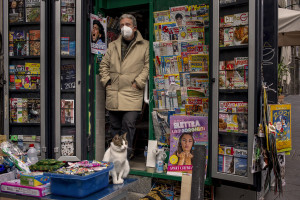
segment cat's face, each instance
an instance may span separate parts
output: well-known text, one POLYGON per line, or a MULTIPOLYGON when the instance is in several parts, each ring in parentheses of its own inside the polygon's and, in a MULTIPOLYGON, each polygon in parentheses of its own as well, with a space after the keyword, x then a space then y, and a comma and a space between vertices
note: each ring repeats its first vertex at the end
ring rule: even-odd
POLYGON ((128 146, 128 143, 126 137, 127 133, 126 133, 122 135, 121 136, 117 135, 116 134, 112 140, 112 146, 114 149, 114 150, 122 152, 120 151, 124 151, 127 150, 128 146))

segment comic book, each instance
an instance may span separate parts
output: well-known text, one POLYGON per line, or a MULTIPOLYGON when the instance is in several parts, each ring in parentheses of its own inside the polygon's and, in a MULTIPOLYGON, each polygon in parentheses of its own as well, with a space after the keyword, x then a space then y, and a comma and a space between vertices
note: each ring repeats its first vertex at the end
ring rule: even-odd
POLYGON ((155 23, 159 23, 170 22, 170 10, 165 10, 163 11, 159 11, 153 12, 155 23))
POLYGON ((275 129, 276 144, 277 150, 278 152, 282 152, 291 151, 292 147, 291 124, 291 104, 275 104, 271 105, 268 105, 269 118, 270 122, 270 123, 274 125, 276 130, 275 129))
POLYGON ((74 64, 68 64, 66 65, 62 65, 61 68, 61 90, 66 90, 75 89, 76 87, 76 68, 74 64))
POLYGON ((64 135, 62 136, 61 137, 61 156, 73 156, 74 154, 74 136, 72 135, 64 135))
POLYGON ((192 173, 192 164, 193 148, 192 148, 195 144, 200 145, 205 145, 207 150, 206 157, 206 163, 207 165, 208 151, 208 117, 190 116, 171 116, 170 119, 170 158, 169 158, 167 174, 180 176, 184 173, 192 173), (187 153, 191 154, 190 156, 186 156, 187 153), (183 143, 183 141, 188 141, 188 143, 183 143), (184 144, 186 146, 180 146, 184 144), (187 152, 184 155, 183 152, 187 152))
POLYGON ((187 5, 182 5, 184 6, 170 7, 170 19, 172 22, 176 22, 177 26, 184 26, 186 21, 186 17, 187 5))
POLYGON ((9 0, 8 4, 9 8, 8 10, 9 14, 9 23, 24 22, 24 0, 9 0))

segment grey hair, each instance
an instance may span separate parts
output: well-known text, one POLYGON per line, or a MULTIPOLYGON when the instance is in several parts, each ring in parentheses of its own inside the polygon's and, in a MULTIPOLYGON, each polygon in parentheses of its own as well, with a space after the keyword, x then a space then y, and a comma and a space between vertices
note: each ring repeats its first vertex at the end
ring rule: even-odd
POLYGON ((133 26, 136 27, 137 27, 137 23, 136 19, 133 15, 129 14, 124 14, 120 17, 120 21, 125 18, 131 19, 133 23, 133 26))

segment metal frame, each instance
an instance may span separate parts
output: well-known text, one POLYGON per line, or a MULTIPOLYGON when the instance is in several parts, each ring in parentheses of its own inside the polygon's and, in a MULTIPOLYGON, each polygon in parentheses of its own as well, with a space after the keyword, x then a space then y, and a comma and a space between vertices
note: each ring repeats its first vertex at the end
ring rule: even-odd
POLYGON ((3 104, 4 112, 4 133, 8 138, 9 134, 9 67, 8 69, 9 61, 9 53, 8 44, 9 46, 8 30, 9 26, 8 25, 8 9, 4 9, 7 8, 8 8, 8 1, 6 0, 4 1, 3 2, 3 41, 4 49, 3 47, 4 57, 4 64, 3 68, 4 74, 4 80, 6 83, 3 88, 4 90, 4 106, 3 104))
POLYGON ((81 117, 80 119, 81 113, 81 47, 81 33, 82 29, 81 24, 81 0, 76 0, 76 89, 75 110, 76 138, 76 156, 61 156, 61 133, 60 106, 61 98, 60 77, 61 55, 60 47, 61 29, 61 20, 60 16, 61 8, 61 0, 55 2, 55 146, 54 148, 55 158, 62 161, 81 161, 81 117))
POLYGON ((213 3, 213 45, 212 49, 213 55, 213 78, 215 81, 213 84, 212 95, 213 99, 212 104, 212 166, 212 177, 225 180, 242 183, 253 185, 254 183, 254 176, 251 172, 252 161, 251 163, 252 154, 253 140, 255 128, 255 113, 256 107, 255 109, 256 72, 256 58, 255 54, 256 46, 256 17, 256 1, 249 0, 249 44, 248 49, 249 65, 248 82, 248 110, 251 112, 248 112, 248 164, 247 177, 240 176, 218 172, 218 107, 219 96, 218 85, 219 75, 218 71, 219 67, 219 15, 219 0, 214 0, 213 3))

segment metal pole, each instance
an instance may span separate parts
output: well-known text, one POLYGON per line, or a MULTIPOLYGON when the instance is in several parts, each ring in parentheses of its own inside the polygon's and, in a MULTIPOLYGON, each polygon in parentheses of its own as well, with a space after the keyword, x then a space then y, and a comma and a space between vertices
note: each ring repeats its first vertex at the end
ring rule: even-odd
POLYGON ((192 181, 191 196, 191 200, 204 200, 204 193, 205 175, 206 155, 206 146, 202 145, 195 145, 194 156, 193 160, 192 181))

